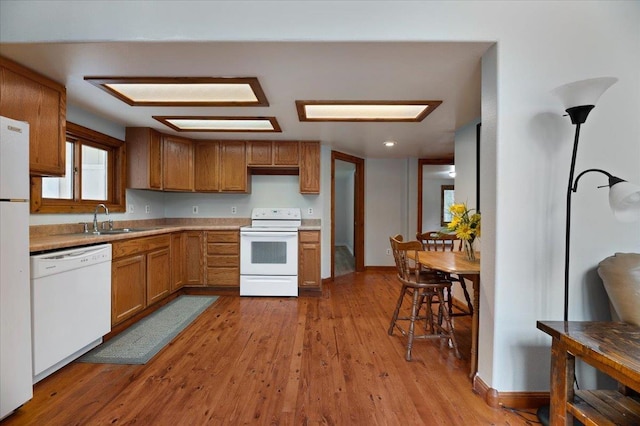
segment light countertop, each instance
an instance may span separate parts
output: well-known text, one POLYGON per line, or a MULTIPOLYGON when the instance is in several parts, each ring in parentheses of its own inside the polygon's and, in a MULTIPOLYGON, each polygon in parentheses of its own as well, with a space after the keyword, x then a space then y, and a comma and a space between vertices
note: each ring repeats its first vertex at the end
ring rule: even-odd
MULTIPOLYGON (((30 227, 30 253, 104 243, 121 240, 151 236, 184 231, 201 231, 238 230, 242 226, 250 225, 250 219, 206 218, 208 219, 163 219, 115 222, 113 228, 133 228, 144 229, 136 232, 117 234, 95 235, 91 233, 83 233, 82 224, 39 225, 30 227)), ((304 220, 300 230, 321 230, 320 220, 304 220)))

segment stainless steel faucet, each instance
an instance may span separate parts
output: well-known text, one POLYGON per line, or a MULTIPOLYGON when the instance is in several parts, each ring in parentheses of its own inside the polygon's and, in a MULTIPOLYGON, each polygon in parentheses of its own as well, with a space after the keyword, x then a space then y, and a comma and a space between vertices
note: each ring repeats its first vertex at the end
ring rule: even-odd
MULTIPOLYGON (((97 205, 94 211, 93 224, 93 229, 94 233, 99 233, 97 217, 97 214, 100 207, 102 207, 105 211, 107 217, 107 219, 109 215, 109 211, 106 205, 101 203, 97 205)), ((112 223, 109 219, 110 227, 112 227, 112 223)))

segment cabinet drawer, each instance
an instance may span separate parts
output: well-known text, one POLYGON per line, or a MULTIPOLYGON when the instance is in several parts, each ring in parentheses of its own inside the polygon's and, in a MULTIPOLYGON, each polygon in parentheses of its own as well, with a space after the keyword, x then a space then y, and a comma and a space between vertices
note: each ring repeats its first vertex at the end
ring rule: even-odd
POLYGON ((207 234, 207 243, 239 243, 239 231, 208 231, 207 234))
POLYGON ((234 286, 239 286, 239 268, 207 268, 207 284, 215 286, 217 285, 234 286))
POLYGON ((214 267, 232 267, 239 268, 239 255, 209 255, 207 258, 207 265, 209 265, 209 268, 214 267))
POLYGON ((113 258, 117 258, 150 251, 162 248, 168 248, 170 244, 170 234, 162 235, 150 237, 136 238, 123 241, 117 241, 112 243, 112 252, 113 258))
POLYGON ((208 243, 207 246, 207 254, 210 255, 222 254, 229 255, 239 255, 239 244, 228 244, 208 243))
POLYGON ((299 234, 299 242, 302 243, 319 243, 320 232, 318 231, 300 231, 299 234))

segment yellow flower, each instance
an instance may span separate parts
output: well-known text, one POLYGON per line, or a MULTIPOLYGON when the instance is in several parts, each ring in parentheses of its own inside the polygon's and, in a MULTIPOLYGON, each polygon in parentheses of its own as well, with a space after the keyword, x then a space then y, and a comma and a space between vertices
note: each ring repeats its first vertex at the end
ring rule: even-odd
POLYGON ((465 204, 452 204, 450 207, 450 212, 455 216, 460 216, 464 215, 467 210, 465 204))
POLYGON ((473 242, 475 238, 480 236, 480 229, 481 215, 478 213, 471 213, 471 210, 467 208, 465 203, 451 205, 450 210, 452 214, 452 218, 447 227, 448 231, 453 231, 457 237, 463 240, 467 240, 473 242))

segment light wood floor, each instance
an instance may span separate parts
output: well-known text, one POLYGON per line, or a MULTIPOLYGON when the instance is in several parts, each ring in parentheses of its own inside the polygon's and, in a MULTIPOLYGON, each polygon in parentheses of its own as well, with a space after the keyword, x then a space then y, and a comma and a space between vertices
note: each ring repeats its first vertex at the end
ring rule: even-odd
MULTIPOLYGON (((434 341, 419 341, 415 344, 412 363, 404 360, 404 338, 386 333, 399 289, 392 273, 367 272, 340 277, 326 286, 322 295, 293 298, 258 298, 222 296, 168 346, 146 365, 138 366, 73 363, 35 385, 35 397, 2 424, 8 425, 209 425, 486 425, 519 425, 534 424, 504 409, 493 409, 471 391, 469 372, 470 325, 467 317, 457 318, 456 323, 463 360, 457 359, 449 348, 434 341)), ((522 414, 533 420, 531 412, 522 414)))

